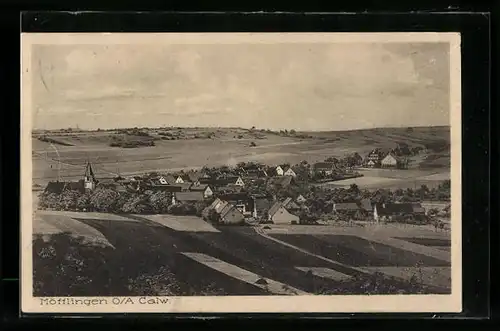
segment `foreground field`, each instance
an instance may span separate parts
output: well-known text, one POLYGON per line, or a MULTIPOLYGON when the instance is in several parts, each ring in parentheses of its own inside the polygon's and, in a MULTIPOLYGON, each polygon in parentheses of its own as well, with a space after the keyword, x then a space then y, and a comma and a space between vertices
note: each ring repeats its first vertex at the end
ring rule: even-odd
MULTIPOLYGON (((156 140, 154 147, 128 148, 110 147, 109 143, 115 134, 113 131, 64 133, 50 132, 46 134, 52 138, 65 144, 52 144, 33 138, 33 181, 41 186, 51 180, 57 179, 58 169, 62 179, 72 180, 81 178, 87 158, 95 164, 94 169, 98 178, 117 174, 130 175, 153 171, 177 170, 187 168, 198 168, 204 166, 234 165, 243 161, 257 161, 270 164, 281 164, 287 162, 295 164, 305 160, 311 163, 323 160, 328 157, 343 157, 348 154, 357 152, 364 156, 375 147, 393 148, 399 142, 405 142, 412 146, 430 146, 439 145, 433 150, 429 150, 428 155, 419 157, 420 161, 416 165, 426 163, 431 165, 436 159, 440 161, 434 165, 434 171, 449 171, 449 152, 440 145, 449 142, 449 127, 434 127, 430 128, 415 128, 410 133, 404 128, 394 128, 336 132, 319 132, 285 136, 268 132, 254 132, 243 129, 181 129, 187 138, 175 140, 156 140), (212 134, 209 138, 192 138, 205 132, 212 134), (249 146, 253 141, 256 147, 249 146)), ((151 136, 159 138, 156 133, 152 131, 151 136)), ((433 178, 424 180, 437 181, 433 178)))
POLYGON ((194 217, 174 217, 167 215, 154 215, 145 217, 137 215, 120 216, 94 213, 74 213, 38 211, 34 226, 34 267, 35 295, 93 295, 98 296, 115 295, 237 295, 364 294, 417 293, 449 293, 451 284, 448 276, 450 265, 446 250, 439 250, 442 255, 434 253, 436 244, 446 245, 446 241, 411 243, 427 237, 415 231, 387 239, 387 243, 381 243, 387 237, 379 235, 372 241, 360 235, 338 235, 339 228, 321 227, 326 234, 276 234, 269 230, 262 234, 250 227, 233 227, 215 228, 194 217), (402 241, 407 249, 396 247, 402 241), (279 239, 270 240, 268 235, 279 239))

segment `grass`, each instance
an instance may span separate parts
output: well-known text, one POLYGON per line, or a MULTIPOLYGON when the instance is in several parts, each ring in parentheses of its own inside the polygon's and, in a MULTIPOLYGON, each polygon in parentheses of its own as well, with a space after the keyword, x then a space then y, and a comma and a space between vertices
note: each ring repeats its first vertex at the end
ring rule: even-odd
POLYGON ((450 247, 451 245, 451 240, 447 240, 434 238, 410 238, 398 237, 400 238, 395 238, 398 239, 404 240, 406 241, 417 244, 432 247, 450 247))
POLYGON ((284 235, 274 234, 271 236, 307 250, 311 252, 334 260, 344 264, 360 267, 391 266, 404 266, 408 267, 420 264, 428 266, 449 266, 448 263, 423 255, 385 245, 359 238, 355 236, 341 235, 284 235))

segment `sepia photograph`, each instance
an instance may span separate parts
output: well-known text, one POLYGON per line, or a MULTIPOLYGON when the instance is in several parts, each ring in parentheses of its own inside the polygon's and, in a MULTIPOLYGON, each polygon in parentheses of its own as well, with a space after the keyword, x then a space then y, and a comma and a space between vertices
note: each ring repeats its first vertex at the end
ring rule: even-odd
POLYGON ((21 188, 21 252, 22 310, 26 313, 102 313, 125 312, 186 313, 347 312, 460 312, 462 308, 461 211, 461 119, 460 34, 452 33, 50 33, 22 33, 21 188))

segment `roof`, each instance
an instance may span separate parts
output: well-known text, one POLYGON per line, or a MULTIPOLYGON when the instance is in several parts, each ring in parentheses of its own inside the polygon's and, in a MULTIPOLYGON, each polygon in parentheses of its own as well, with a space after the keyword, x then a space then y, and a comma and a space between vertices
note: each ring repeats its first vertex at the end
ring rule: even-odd
POLYGON ((44 191, 50 193, 60 194, 65 190, 73 190, 77 191, 84 192, 84 181, 82 180, 77 181, 79 182, 49 182, 46 187, 44 191))
POLYGON ((255 201, 255 207, 258 212, 265 210, 270 208, 273 202, 266 198, 257 198, 253 201, 255 201))
POLYGON ((281 177, 273 177, 269 179, 268 184, 269 185, 276 185, 287 186, 291 184, 292 182, 292 177, 290 176, 283 176, 281 177))
POLYGON ((359 205, 355 202, 348 202, 346 203, 335 203, 334 206, 334 210, 339 211, 356 211, 361 209, 359 205))
POLYGON ((200 191, 204 192, 207 188, 210 188, 210 185, 206 184, 202 184, 198 185, 191 185, 189 188, 190 191, 200 191))
POLYGON ((420 203, 390 203, 386 204, 376 204, 378 215, 389 215, 405 213, 407 214, 414 213, 421 213, 425 211, 425 210, 420 203))
POLYGON ((175 198, 180 201, 203 201, 204 199, 204 197, 203 192, 176 192, 175 194, 175 198))
POLYGON ((190 190, 190 189, 192 185, 192 183, 176 183, 175 186, 180 187, 182 191, 186 191, 190 190))
POLYGON ((237 200, 251 200, 252 198, 246 193, 231 193, 229 194, 223 194, 219 196, 222 200, 234 201, 237 200))
POLYGON ((396 161, 400 161, 401 159, 393 153, 391 153, 393 152, 389 153, 386 155, 385 156, 382 160, 383 163, 383 160, 390 156, 396 160, 396 161))
POLYGON ((175 185, 153 185, 152 188, 154 189, 161 190, 169 192, 181 192, 182 190, 182 188, 179 183, 175 185))
POLYGON ((374 209, 373 208, 371 201, 368 199, 362 199, 360 203, 361 210, 362 209, 366 211, 370 211, 374 209))
POLYGON ((319 163, 315 163, 313 166, 314 169, 327 169, 329 170, 335 167, 335 163, 331 162, 317 162, 319 163))
POLYGON ((271 217, 282 207, 283 207, 282 203, 278 201, 279 202, 275 202, 271 207, 268 212, 269 216, 271 216, 271 217))
POLYGON ((285 208, 292 209, 300 209, 300 206, 295 203, 292 198, 287 198, 282 204, 285 208))

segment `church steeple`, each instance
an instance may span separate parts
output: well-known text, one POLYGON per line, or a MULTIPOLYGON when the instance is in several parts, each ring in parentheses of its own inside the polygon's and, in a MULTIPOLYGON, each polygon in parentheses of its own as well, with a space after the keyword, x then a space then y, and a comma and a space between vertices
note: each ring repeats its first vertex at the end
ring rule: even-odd
POLYGON ((84 183, 85 189, 92 190, 94 189, 97 182, 96 178, 95 178, 93 170, 90 162, 88 161, 87 161, 84 178, 84 183))

